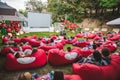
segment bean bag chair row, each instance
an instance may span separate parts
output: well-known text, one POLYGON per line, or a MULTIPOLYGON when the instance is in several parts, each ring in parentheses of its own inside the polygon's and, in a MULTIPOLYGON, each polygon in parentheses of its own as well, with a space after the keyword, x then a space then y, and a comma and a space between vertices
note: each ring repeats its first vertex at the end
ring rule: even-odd
POLYGON ((90 39, 94 39, 96 36, 96 34, 91 34, 86 37, 86 38, 90 39))
MULTIPOLYGON (((80 76, 78 75, 64 75, 65 80, 82 80, 80 76)), ((43 80, 41 78, 37 78, 36 80, 43 80)))
POLYGON ((36 35, 32 35, 34 36, 25 37, 21 38, 21 42, 26 43, 27 41, 28 43, 30 39, 36 39, 36 35))
POLYGON ((109 39, 113 41, 120 40, 120 36, 118 35, 115 36, 109 39))
POLYGON ((9 41, 10 40, 6 37, 3 37, 2 40, 3 43, 5 43, 9 41))
MULTIPOLYGON (((0 53, 2 54, 0 55, 5 55, 5 57, 7 53, 10 53, 10 47, 5 47, 7 48, 3 48, 0 53)), ((32 49, 32 47, 30 46, 22 46, 23 51, 26 49, 32 49)), ((13 47, 12 49, 16 51, 19 51, 19 48, 13 47)))
POLYGON ((84 48, 82 47, 90 46, 90 42, 82 41, 83 42, 78 42, 74 43, 76 44, 76 46, 80 47, 84 48))
POLYGON ((67 40, 66 39, 62 39, 61 40, 57 40, 53 41, 56 43, 60 43, 64 45, 67 44, 67 40))
POLYGON ((56 66, 64 65, 67 64, 72 63, 76 61, 79 55, 78 50, 77 52, 77 48, 76 50, 74 49, 70 52, 65 52, 62 50, 56 49, 52 49, 48 51, 48 61, 51 65, 56 66))
POLYGON ((118 76, 120 72, 120 67, 119 69, 120 63, 119 65, 120 61, 119 63, 120 57, 118 57, 112 56, 111 59, 111 64, 110 64, 106 66, 99 66, 92 64, 87 63, 83 64, 77 63, 73 64, 72 67, 73 73, 80 75, 83 80, 118 80, 119 76, 118 76))
POLYGON ((56 49, 57 48, 61 50, 62 48, 63 50, 63 44, 59 43, 54 44, 56 45, 51 46, 43 45, 44 46, 39 46, 38 49, 43 49, 45 51, 49 51, 51 49, 56 49))
POLYGON ((58 38, 57 37, 56 35, 52 35, 50 38, 54 40, 58 38))
POLYGON ((41 43, 40 39, 38 42, 36 39, 30 39, 29 42, 30 45, 36 47, 40 46, 40 41, 41 43))
POLYGON ((101 40, 101 37, 97 36, 93 39, 96 40, 101 40))
POLYGON ((84 57, 86 58, 87 57, 93 53, 95 51, 92 49, 85 50, 81 49, 80 54, 84 57))
POLYGON ((21 39, 19 38, 14 38, 14 40, 13 38, 14 42, 19 43, 17 44, 21 43, 21 39))
POLYGON ((78 38, 77 37, 73 37, 75 38, 71 40, 67 40, 67 44, 72 44, 76 42, 77 42, 78 38))
POLYGON ((5 69, 8 70, 14 71, 14 70, 29 69, 39 67, 40 67, 46 64, 47 60, 46 54, 45 54, 44 50, 38 49, 37 52, 33 53, 30 57, 18 58, 14 58, 16 57, 12 54, 11 53, 7 54, 7 57, 5 63, 5 69))
POLYGON ((84 34, 83 33, 79 33, 75 36, 78 38, 80 38, 84 37, 84 34))
POLYGON ((102 45, 96 49, 100 51, 105 47, 107 48, 111 51, 109 52, 114 52, 117 48, 118 47, 114 45, 114 43, 110 44, 104 45, 102 45))

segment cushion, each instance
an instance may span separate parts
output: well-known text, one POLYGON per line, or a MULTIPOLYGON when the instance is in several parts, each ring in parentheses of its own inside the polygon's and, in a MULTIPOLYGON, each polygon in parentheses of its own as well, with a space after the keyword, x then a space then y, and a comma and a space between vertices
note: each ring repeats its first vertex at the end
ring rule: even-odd
POLYGON ((23 58, 18 58, 17 61, 18 63, 23 64, 29 64, 35 61, 36 58, 34 57, 25 57, 23 58))
POLYGON ((70 52, 70 53, 65 54, 64 58, 65 56, 65 59, 69 60, 73 60, 77 57, 78 53, 74 52, 70 52))

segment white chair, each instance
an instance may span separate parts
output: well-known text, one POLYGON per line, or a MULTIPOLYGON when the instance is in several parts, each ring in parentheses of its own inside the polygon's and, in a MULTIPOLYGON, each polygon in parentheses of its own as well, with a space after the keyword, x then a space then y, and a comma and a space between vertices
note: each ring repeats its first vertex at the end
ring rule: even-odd
POLYGON ((100 29, 98 28, 94 28, 94 31, 100 31, 100 29))
POLYGON ((87 31, 91 30, 88 28, 83 29, 86 31, 87 31))
POLYGON ((105 32, 109 30, 107 28, 103 28, 102 27, 101 31, 105 32))
POLYGON ((118 33, 120 30, 119 28, 113 28, 113 30, 111 31, 118 33))

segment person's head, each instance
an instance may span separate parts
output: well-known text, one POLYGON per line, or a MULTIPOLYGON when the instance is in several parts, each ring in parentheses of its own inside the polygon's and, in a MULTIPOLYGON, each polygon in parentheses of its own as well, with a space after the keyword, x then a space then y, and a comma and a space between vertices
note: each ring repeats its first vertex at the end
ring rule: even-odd
POLYGON ((55 71, 53 76, 53 80, 64 80, 64 75, 62 71, 55 71))
POLYGON ((33 48, 32 50, 32 54, 36 52, 37 52, 37 48, 33 48))
POLYGON ((16 43, 14 43, 13 46, 16 47, 19 45, 16 43))
POLYGON ((22 42, 21 41, 20 46, 23 46, 25 44, 22 42))
POLYGON ((19 52, 18 51, 15 55, 16 58, 20 58, 21 57, 21 53, 19 52))
POLYGON ((65 39, 66 39, 65 35, 64 38, 65 39))
POLYGON ((24 38, 27 38, 27 36, 24 36, 24 38))
POLYGON ((71 47, 67 47, 67 51, 70 52, 71 52, 71 47))
POLYGON ((103 37, 104 43, 106 41, 106 37, 103 37))
POLYGON ((88 38, 86 38, 86 41, 88 41, 88 38))
POLYGON ((110 50, 107 48, 103 48, 101 51, 102 56, 104 57, 108 57, 110 54, 110 50))
POLYGON ((47 39, 46 44, 49 44, 49 41, 47 39))
POLYGON ((55 40, 51 39, 50 42, 53 43, 54 41, 55 40))
POLYGON ((35 80, 31 78, 33 77, 32 76, 30 72, 25 72, 21 74, 20 74, 18 78, 18 80, 35 80))
POLYGON ((96 49, 93 53, 93 56, 96 61, 101 61, 102 56, 101 55, 99 51, 97 50, 96 49))
POLYGON ((95 51, 97 47, 97 46, 95 42, 94 41, 92 46, 95 51))

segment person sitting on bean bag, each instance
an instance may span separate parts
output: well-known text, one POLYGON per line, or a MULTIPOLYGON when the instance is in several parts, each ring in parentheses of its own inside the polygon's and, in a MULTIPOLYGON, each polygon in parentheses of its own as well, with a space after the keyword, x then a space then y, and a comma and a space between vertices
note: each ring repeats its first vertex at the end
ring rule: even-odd
POLYGON ((109 65, 107 63, 102 57, 101 53, 97 50, 96 50, 92 53, 94 54, 92 54, 86 58, 82 58, 79 62, 83 64, 85 63, 89 63, 101 66, 102 65, 109 65))
POLYGON ((35 80, 35 79, 30 72, 23 72, 25 73, 21 73, 18 78, 18 80, 35 80))
POLYGON ((101 53, 103 61, 105 64, 106 65, 110 64, 110 59, 111 61, 109 54, 110 56, 110 50, 107 48, 103 48, 101 51, 101 53))
POLYGON ((94 42, 96 41, 93 41, 92 47, 95 51, 97 47, 97 44, 94 42))
POLYGON ((15 52, 14 56, 17 58, 21 58, 28 57, 32 54, 36 52, 37 50, 38 49, 34 48, 31 50, 26 50, 23 52, 17 51, 19 52, 15 52))
POLYGON ((67 47, 67 52, 71 52, 71 47, 67 47))

